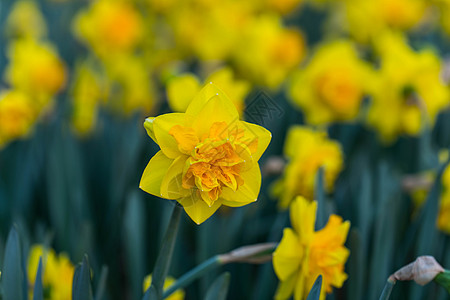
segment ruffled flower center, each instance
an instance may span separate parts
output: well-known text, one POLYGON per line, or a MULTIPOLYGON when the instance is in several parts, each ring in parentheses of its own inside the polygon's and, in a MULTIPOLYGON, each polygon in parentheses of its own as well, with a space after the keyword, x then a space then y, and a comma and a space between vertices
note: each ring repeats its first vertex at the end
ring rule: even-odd
POLYGON ((253 139, 250 143, 244 143, 244 129, 240 129, 236 127, 231 128, 224 122, 216 122, 210 127, 210 133, 198 138, 192 128, 176 125, 171 128, 169 132, 177 141, 180 152, 189 155, 182 176, 182 187, 186 189, 196 189, 202 200, 211 207, 220 196, 224 187, 228 187, 235 191, 245 183, 240 174, 252 165, 252 153, 256 152, 257 139, 253 139))

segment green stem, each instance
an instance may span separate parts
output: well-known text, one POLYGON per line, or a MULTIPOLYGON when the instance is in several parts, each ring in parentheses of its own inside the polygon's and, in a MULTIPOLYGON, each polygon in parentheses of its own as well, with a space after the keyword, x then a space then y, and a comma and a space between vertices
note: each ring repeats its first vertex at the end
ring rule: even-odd
POLYGON ((163 243, 158 256, 153 272, 152 277, 152 281, 151 286, 156 293, 156 299, 163 299, 163 287, 166 277, 168 273, 173 252, 176 238, 179 226, 179 223, 182 210, 181 206, 177 204, 174 208, 172 214, 169 224, 164 237, 163 243))
POLYGON ((215 255, 217 256, 212 257, 188 272, 181 277, 172 285, 164 291, 163 298, 170 296, 175 291, 188 285, 195 280, 207 272, 213 269, 222 265, 222 261, 220 259, 220 255, 215 255))
POLYGON ((388 279, 385 285, 381 295, 379 299, 380 300, 388 300, 392 291, 393 288, 396 282, 389 279, 388 279))

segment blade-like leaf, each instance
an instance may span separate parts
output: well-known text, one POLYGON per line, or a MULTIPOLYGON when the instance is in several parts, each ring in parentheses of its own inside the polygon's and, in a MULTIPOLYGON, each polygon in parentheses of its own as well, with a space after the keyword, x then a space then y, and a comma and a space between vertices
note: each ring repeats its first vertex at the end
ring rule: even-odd
POLYGON ((82 263, 76 268, 73 279, 72 294, 72 300, 92 300, 93 298, 91 286, 90 268, 86 254, 82 263))
POLYGON ((322 277, 320 274, 315 281, 307 297, 307 300, 319 300, 320 298, 321 289, 322 285, 322 277))
POLYGON ((33 300, 43 300, 43 294, 42 275, 42 257, 40 257, 37 271, 36 276, 33 293, 33 300))
POLYGON ((2 274, 3 296, 3 300, 14 300, 27 299, 27 295, 23 289, 25 278, 22 266, 21 251, 18 233, 14 226, 10 231, 8 236, 4 258, 2 274))
POLYGON ((108 268, 107 266, 103 266, 101 271, 100 276, 99 282, 97 287, 96 290, 95 300, 102 300, 103 298, 104 293, 106 284, 106 282, 108 275, 108 268))
POLYGON ((227 272, 225 272, 214 281, 207 291, 206 295, 204 299, 207 300, 225 300, 228 292, 228 289, 230 281, 230 274, 227 272))

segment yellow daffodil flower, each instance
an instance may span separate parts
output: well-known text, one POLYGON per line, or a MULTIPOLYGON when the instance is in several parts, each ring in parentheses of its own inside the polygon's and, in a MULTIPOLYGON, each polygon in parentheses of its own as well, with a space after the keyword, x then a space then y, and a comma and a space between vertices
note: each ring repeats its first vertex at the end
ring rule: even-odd
POLYGON ((15 90, 11 90, 0 93, 0 148, 14 139, 26 137, 32 129, 36 119, 36 113, 32 101, 26 94, 15 90))
POLYGON ((389 33, 379 37, 376 44, 381 60, 381 68, 374 84, 373 96, 368 116, 368 123, 378 131, 382 140, 386 143, 391 143, 400 135, 418 135, 425 126, 433 127, 438 113, 450 104, 450 91, 443 81, 440 75, 442 69, 440 60, 431 50, 413 51, 401 35, 389 33))
POLYGON ((257 162, 267 147, 271 139, 271 133, 260 126, 241 121, 234 105, 224 92, 212 84, 207 84, 194 98, 189 105, 185 113, 172 113, 146 119, 144 125, 150 137, 160 146, 161 150, 151 159, 144 172, 140 184, 140 188, 153 195, 163 198, 177 200, 184 208, 186 212, 195 223, 200 224, 208 218, 222 205, 236 207, 248 204, 257 200, 261 183, 261 173, 257 162))
POLYGON ((371 41, 384 31, 389 29, 400 30, 408 30, 419 24, 424 17, 428 6, 427 1, 423 0, 366 0, 362 1, 358 0, 348 0, 343 2, 345 6, 345 11, 346 19, 348 23, 347 27, 354 38, 360 42, 366 43, 371 41))
POLYGON ((42 257, 43 267, 42 280, 44 288, 49 290, 48 298, 44 298, 47 300, 62 300, 71 299, 72 295, 72 287, 74 271, 74 267, 67 255, 64 253, 56 254, 53 249, 47 249, 40 245, 33 245, 30 251, 28 259, 28 278, 30 286, 34 286, 38 266, 39 258, 42 257))
MULTIPOLYGON (((198 77, 191 73, 186 73, 169 80, 167 88, 167 96, 169 104, 174 111, 179 112, 185 112, 190 102, 201 89, 202 85, 198 77)), ((226 91, 233 102, 240 115, 242 115, 244 107, 244 100, 250 90, 250 85, 247 81, 234 79, 234 74, 232 69, 228 67, 224 67, 214 72, 205 80, 205 84, 211 82, 216 85, 221 89, 226 91)))
POLYGON ((243 75, 257 84, 261 84, 267 86, 272 89, 277 89, 281 83, 285 80, 288 75, 304 58, 306 51, 305 43, 302 34, 297 30, 284 28, 281 24, 281 20, 276 15, 266 15, 254 19, 252 23, 245 29, 241 40, 234 57, 237 66, 243 75))
MULTIPOLYGON (((170 300, 183 300, 185 296, 185 294, 184 290, 180 289, 179 289, 175 291, 175 292, 165 299, 170 300)), ((145 293, 150 286, 152 281, 152 275, 150 274, 145 277, 143 283, 143 292, 145 293)), ((172 277, 168 276, 165 280, 163 288, 164 291, 174 284, 176 280, 172 277)))
POLYGON ((6 70, 6 79, 11 86, 24 92, 31 96, 38 102, 34 103, 42 109, 52 97, 64 87, 66 79, 65 68, 55 49, 47 43, 40 42, 30 39, 22 39, 12 43, 9 49, 8 54, 10 62, 6 70))
POLYGON ((106 58, 118 53, 128 52, 133 49, 140 41, 143 35, 143 22, 140 15, 131 2, 118 0, 117 1, 105 0, 93 2, 88 9, 80 12, 75 19, 74 24, 74 30, 77 37, 84 42, 101 58, 106 58))
POLYGON ((294 126, 289 130, 284 147, 284 154, 288 159, 288 163, 281 179, 274 183, 272 191, 273 195, 279 198, 279 208, 286 209, 295 197, 300 195, 310 199, 314 197, 314 190, 317 173, 320 167, 324 169, 324 178, 325 190, 330 193, 333 189, 335 180, 343 167, 343 155, 339 143, 332 140, 328 139, 326 132, 315 131, 306 127, 298 126, 294 126))
POLYGON ((75 71, 74 79, 72 88, 73 106, 72 125, 77 133, 82 136, 86 135, 92 131, 96 124, 98 107, 101 101, 105 98, 106 91, 97 73, 85 63, 78 66, 75 71))
POLYGON ((354 119, 357 115, 363 98, 368 93, 368 88, 371 78, 371 71, 369 65, 358 58, 355 48, 349 41, 342 40, 331 43, 322 45, 315 53, 310 62, 305 68, 297 72, 293 77, 290 84, 290 95, 295 104, 301 107, 305 114, 308 123, 317 125, 337 121, 346 121, 354 119))
POLYGON ((350 226, 349 220, 344 222, 340 216, 331 215, 325 227, 318 231, 314 231, 317 206, 317 202, 307 200, 299 195, 290 206, 290 216, 292 228, 285 228, 282 239, 273 255, 273 264, 275 272, 280 281, 275 297, 278 300, 288 299, 293 295, 295 300, 305 299, 318 276, 322 275, 322 286, 320 299, 325 299, 326 293, 332 293, 332 287, 341 288, 348 275, 344 271, 344 266, 349 254, 349 250, 343 246, 347 237, 350 226))

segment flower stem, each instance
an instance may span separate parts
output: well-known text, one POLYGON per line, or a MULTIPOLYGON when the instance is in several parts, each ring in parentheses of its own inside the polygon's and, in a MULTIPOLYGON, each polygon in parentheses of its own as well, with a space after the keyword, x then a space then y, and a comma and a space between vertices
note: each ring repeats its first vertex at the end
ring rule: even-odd
POLYGON ((196 279, 200 277, 207 272, 213 269, 222 265, 222 261, 220 259, 221 255, 217 255, 212 257, 188 272, 181 277, 172 285, 164 291, 163 298, 165 298, 169 296, 178 289, 184 287, 188 285, 196 279))
POLYGON ((395 284, 395 281, 388 279, 385 285, 381 295, 379 299, 380 300, 388 300, 392 291, 393 288, 395 284))
POLYGON ((168 227, 166 231, 162 245, 153 271, 151 287, 156 293, 156 299, 163 299, 163 287, 166 277, 168 273, 173 252, 176 238, 179 226, 179 224, 182 208, 178 203, 174 208, 171 217, 168 227))

